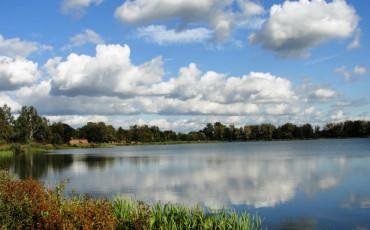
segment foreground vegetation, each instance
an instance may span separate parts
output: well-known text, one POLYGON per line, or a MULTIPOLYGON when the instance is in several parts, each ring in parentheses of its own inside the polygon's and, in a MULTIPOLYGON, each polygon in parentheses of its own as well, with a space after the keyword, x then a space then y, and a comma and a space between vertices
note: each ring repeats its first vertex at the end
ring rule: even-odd
POLYGON ((247 230, 262 229, 260 218, 246 214, 239 215, 235 212, 222 211, 214 213, 206 212, 202 209, 198 207, 194 208, 187 208, 183 206, 172 204, 161 204, 149 205, 142 202, 118 198, 112 201, 100 199, 94 199, 82 195, 65 198, 63 194, 63 185, 53 189, 47 189, 39 182, 35 180, 29 179, 21 181, 10 177, 8 173, 4 171, 0 171, 0 229, 220 229, 242 229, 247 230))
POLYGON ((71 138, 86 139, 91 143, 88 145, 75 147, 101 147, 102 143, 120 144, 171 143, 203 142, 214 141, 238 141, 261 140, 279 140, 302 139, 327 138, 337 138, 370 137, 370 122, 358 120, 354 121, 348 121, 337 123, 330 123, 322 127, 318 126, 314 127, 310 124, 295 125, 291 123, 287 123, 278 127, 271 124, 251 125, 246 125, 242 127, 236 127, 233 125, 227 125, 217 122, 213 124, 209 123, 203 129, 186 133, 177 133, 171 130, 160 130, 157 126, 137 125, 131 126, 129 129, 115 128, 102 122, 95 123, 89 122, 81 128, 75 129, 67 124, 61 123, 56 123, 50 124, 46 118, 40 116, 35 108, 25 106, 18 112, 19 116, 15 119, 9 107, 5 105, 0 108, 0 144, 13 143, 32 143, 36 142, 46 144, 51 144, 55 147, 66 148, 71 138))

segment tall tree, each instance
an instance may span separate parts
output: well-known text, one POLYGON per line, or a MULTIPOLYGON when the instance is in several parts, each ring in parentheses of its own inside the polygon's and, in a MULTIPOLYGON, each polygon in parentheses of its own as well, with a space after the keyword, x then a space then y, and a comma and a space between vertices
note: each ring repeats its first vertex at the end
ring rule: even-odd
POLYGON ((35 139, 36 136, 38 139, 47 138, 47 121, 46 119, 39 116, 37 111, 34 107, 30 106, 29 107, 25 106, 23 106, 17 119, 15 123, 16 130, 18 138, 18 141, 25 142, 33 142, 35 139))
POLYGON ((0 107, 0 141, 10 142, 12 137, 13 137, 14 131, 13 127, 14 121, 14 117, 12 116, 10 106, 9 108, 6 104, 2 107, 0 107))
POLYGON ((203 133, 206 135, 207 139, 212 140, 214 139, 214 126, 210 123, 209 122, 203 130, 203 133))

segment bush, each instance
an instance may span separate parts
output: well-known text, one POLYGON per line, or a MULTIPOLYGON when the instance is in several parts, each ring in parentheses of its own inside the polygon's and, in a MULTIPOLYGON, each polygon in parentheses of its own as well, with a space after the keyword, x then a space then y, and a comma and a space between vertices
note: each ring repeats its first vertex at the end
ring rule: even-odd
POLYGON ((103 200, 94 200, 90 199, 85 196, 76 197, 72 199, 68 200, 63 197, 63 190, 61 186, 54 190, 47 190, 36 180, 29 179, 22 181, 15 180, 9 177, 7 173, 1 172, 0 177, 0 229, 114 229, 116 220, 112 214, 112 207, 110 202, 103 200))

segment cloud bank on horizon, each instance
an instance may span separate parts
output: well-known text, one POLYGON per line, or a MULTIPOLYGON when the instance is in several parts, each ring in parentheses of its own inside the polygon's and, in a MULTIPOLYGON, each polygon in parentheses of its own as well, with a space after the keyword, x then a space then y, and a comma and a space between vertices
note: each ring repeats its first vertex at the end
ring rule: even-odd
MULTIPOLYGON (((361 15, 361 4, 355 1, 335 0, 331 1, 315 0, 281 1, 273 5, 250 0, 177 0, 129 0, 114 4, 101 0, 63 0, 56 5, 60 14, 55 16, 54 21, 37 14, 40 20, 47 20, 47 26, 35 27, 32 36, 27 36, 22 28, 31 26, 35 22, 19 20, 11 30, 0 28, 0 104, 9 104, 15 112, 23 105, 33 105, 52 121, 62 121, 78 127, 88 121, 102 121, 125 127, 135 123, 156 125, 163 129, 188 130, 197 129, 209 122, 219 121, 236 124, 271 122, 277 124, 288 122, 322 124, 329 121, 340 121, 344 119, 370 119, 369 90, 370 83, 368 72, 369 43, 365 39, 368 35, 368 15, 361 15), (56 29, 65 36, 54 37, 49 31, 56 29), (110 16, 106 18, 96 18, 94 14, 110 16)), ((18 9, 10 3, 0 3, 1 9, 18 9)), ((43 6, 52 10, 56 3, 43 6)))

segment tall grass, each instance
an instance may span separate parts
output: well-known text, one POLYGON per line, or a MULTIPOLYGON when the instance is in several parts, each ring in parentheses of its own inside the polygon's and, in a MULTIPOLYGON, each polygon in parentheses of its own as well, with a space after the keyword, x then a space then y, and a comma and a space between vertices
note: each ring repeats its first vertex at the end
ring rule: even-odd
POLYGON ((0 158, 11 158, 13 156, 13 152, 9 150, 0 150, 0 158))
POLYGON ((158 203, 154 205, 150 206, 141 202, 118 198, 113 199, 113 212, 117 219, 117 225, 118 229, 164 229, 185 230, 189 229, 220 230, 249 230, 262 229, 262 220, 257 216, 252 216, 246 213, 239 215, 234 211, 228 211, 224 210, 213 213, 206 213, 202 208, 198 207, 189 208, 187 207, 175 204, 162 204, 158 203))

